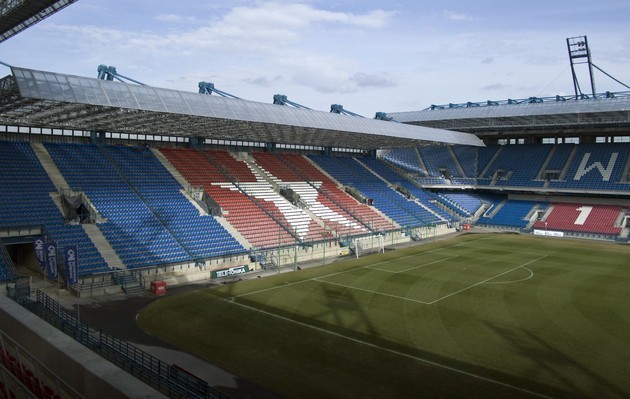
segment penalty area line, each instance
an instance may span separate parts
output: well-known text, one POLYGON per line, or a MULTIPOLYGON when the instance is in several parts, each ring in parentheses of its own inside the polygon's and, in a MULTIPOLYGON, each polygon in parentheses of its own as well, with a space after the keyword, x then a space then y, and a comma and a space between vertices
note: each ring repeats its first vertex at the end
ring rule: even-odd
MULTIPOLYGON (((374 269, 373 266, 394 262, 398 260, 419 256, 421 256, 426 253, 434 253, 453 247, 459 246, 466 243, 459 243, 439 248, 433 250, 425 251, 395 258, 373 263, 356 268, 349 269, 331 273, 321 276, 303 280, 299 280, 294 282, 285 282, 285 284, 249 292, 234 296, 236 298, 247 296, 295 285, 313 281, 320 279, 351 272, 356 270, 367 269, 374 269)), ((489 238, 482 238, 478 239, 465 242, 468 243, 487 239, 489 238)), ((446 253, 441 255, 447 255, 446 253)))
POLYGON ((527 267, 521 267, 526 270, 530 273, 529 276, 517 280, 501 281, 496 281, 498 282, 490 281, 485 284, 507 284, 516 283, 529 280, 530 279, 534 276, 534 272, 530 269, 527 267))
POLYGON ((386 296, 406 301, 409 301, 424 304, 429 304, 429 302, 419 300, 400 296, 381 292, 362 288, 352 286, 344 284, 336 283, 320 279, 314 279, 314 280, 322 283, 327 284, 344 287, 344 288, 348 288, 354 290, 362 291, 371 293, 375 295, 379 295, 386 296))
POLYGON ((229 302, 244 308, 289 322, 327 334, 331 335, 362 345, 403 357, 417 361, 421 363, 450 371, 456 373, 511 389, 517 391, 541 398, 551 399, 551 397, 500 381, 439 363, 420 357, 368 342, 309 324, 295 320, 279 315, 234 301, 229 302))
POLYGON ((524 268, 529 265, 542 259, 546 258, 549 255, 544 255, 540 257, 508 270, 471 285, 446 295, 428 303, 433 304, 438 302, 442 300, 477 286, 488 282, 498 277, 502 276, 520 268, 524 268))

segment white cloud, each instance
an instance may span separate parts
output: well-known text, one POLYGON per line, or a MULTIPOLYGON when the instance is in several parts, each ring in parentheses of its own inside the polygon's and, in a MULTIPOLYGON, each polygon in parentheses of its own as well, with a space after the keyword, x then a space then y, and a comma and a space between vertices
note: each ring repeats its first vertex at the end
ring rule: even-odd
POLYGON ((459 13, 454 11, 448 10, 443 10, 442 15, 445 19, 453 21, 469 21, 473 20, 473 18, 463 13, 459 13))
MULTIPOLYGON (((483 3, 446 10, 444 5, 408 1, 388 3, 310 0, 248 0, 187 2, 177 7, 165 7, 163 2, 110 0, 107 4, 79 2, 3 44, 3 61, 16 65, 96 77, 96 67, 102 63, 117 66, 119 72, 151 85, 195 92, 200 80, 213 81, 218 88, 250 100, 269 102, 274 93, 283 93, 312 108, 326 109, 330 103, 342 103, 355 112, 366 115, 382 110, 421 109, 432 103, 480 101, 488 97, 496 99, 551 95, 572 90, 565 40, 581 24, 576 20, 541 18, 529 4, 512 5, 504 10, 483 3), (128 14, 119 14, 120 7, 134 9, 128 14)), ((628 64, 628 35, 619 35, 623 12, 618 11, 618 24, 598 24, 603 27, 589 37, 595 64, 626 83, 624 66, 628 64)), ((601 90, 624 89, 596 70, 597 87, 601 90)), ((558 6, 554 16, 566 11, 558 6)), ((580 12, 589 18, 594 12, 580 12)))
POLYGON ((178 22, 192 20, 192 18, 190 17, 186 17, 181 15, 173 14, 160 14, 155 17, 156 21, 167 22, 178 22))
POLYGON ((370 74, 359 72, 350 76, 350 81, 355 82, 357 86, 362 87, 393 87, 397 84, 391 80, 387 75, 383 74, 370 74))
POLYGON ((512 86, 501 83, 493 83, 491 84, 486 85, 480 88, 483 90, 494 91, 500 90, 503 90, 512 86))

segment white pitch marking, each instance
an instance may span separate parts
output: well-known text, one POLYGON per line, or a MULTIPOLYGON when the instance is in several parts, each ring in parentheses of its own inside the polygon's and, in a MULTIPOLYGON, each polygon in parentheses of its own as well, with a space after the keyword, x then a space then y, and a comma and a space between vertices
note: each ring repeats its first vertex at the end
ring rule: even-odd
POLYGON ((276 286, 247 293, 235 296, 237 298, 251 295, 294 285, 312 281, 345 273, 353 271, 362 269, 369 268, 376 265, 383 264, 395 261, 400 259, 404 259, 417 256, 421 256, 426 253, 430 253, 443 250, 447 248, 453 247, 465 244, 471 242, 483 240, 489 238, 481 238, 476 240, 472 240, 465 243, 454 244, 449 246, 443 247, 437 249, 414 254, 379 262, 374 263, 357 268, 350 269, 329 274, 309 279, 302 280, 291 283, 285 282, 285 284, 276 286))
POLYGON ((425 304, 429 304, 429 302, 413 299, 405 297, 381 292, 362 288, 352 286, 328 281, 324 280, 316 279, 314 280, 316 281, 327 284, 339 286, 355 290, 367 292, 377 295, 392 297, 398 299, 419 303, 425 304))
POLYGON ((452 296, 474 287, 511 272, 519 268, 527 266, 548 256, 544 255, 540 257, 528 262, 518 266, 496 275, 486 279, 464 288, 444 296, 433 301, 428 304, 433 304, 452 296))
POLYGON ((508 284, 520 282, 529 280, 530 279, 534 276, 534 272, 530 269, 526 267, 522 267, 531 273, 530 274, 529 276, 518 280, 502 281, 494 282, 490 281, 485 284, 508 284))
POLYGON ((399 271, 394 271, 386 269, 377 268, 369 267, 369 269, 374 270, 396 274, 402 273, 427 266, 441 262, 458 257, 460 257, 458 255, 454 255, 447 258, 440 259, 435 261, 420 265, 412 267, 399 271))
POLYGON ((233 304, 292 323, 324 333, 328 334, 363 345, 413 360, 436 367, 491 383, 512 389, 520 392, 529 394, 540 398, 551 399, 551 397, 519 387, 466 371, 442 364, 423 358, 371 343, 354 338, 332 331, 282 316, 234 301, 233 304))

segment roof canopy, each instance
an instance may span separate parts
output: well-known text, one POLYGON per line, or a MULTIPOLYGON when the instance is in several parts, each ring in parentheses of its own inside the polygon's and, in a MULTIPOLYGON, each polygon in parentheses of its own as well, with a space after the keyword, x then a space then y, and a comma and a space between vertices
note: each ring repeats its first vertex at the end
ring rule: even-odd
POLYGON ((0 42, 4 41, 25 29, 48 17, 63 8, 77 0, 0 0, 0 42))
POLYGON ((11 76, 5 77, 0 83, 0 124, 143 134, 154 134, 317 146, 362 149, 368 150, 440 143, 483 146, 482 141, 472 134, 443 130, 325 112, 168 89, 13 67, 11 76))
POLYGON ((452 129, 469 132, 499 129, 547 128, 552 127, 576 128, 597 126, 602 127, 630 127, 630 95, 606 98, 595 98, 538 103, 506 104, 490 106, 460 107, 404 112, 387 112, 388 116, 399 122, 445 129, 452 129))

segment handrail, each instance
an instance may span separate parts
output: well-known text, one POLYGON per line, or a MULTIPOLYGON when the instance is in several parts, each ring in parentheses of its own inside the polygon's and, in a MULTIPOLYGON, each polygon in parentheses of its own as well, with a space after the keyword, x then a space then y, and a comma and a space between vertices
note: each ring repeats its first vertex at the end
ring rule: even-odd
POLYGON ((252 196, 247 193, 240 185, 239 179, 232 175, 220 165, 212 159, 209 154, 206 153, 201 150, 201 154, 227 178, 235 187, 260 209, 266 214, 288 233, 292 237, 298 242, 302 242, 302 241, 293 230, 288 227, 280 220, 270 212, 256 199, 252 196))
POLYGON ((227 395, 213 388, 205 381, 182 369, 174 364, 170 365, 133 345, 103 331, 91 330, 88 325, 78 319, 77 314, 68 310, 42 291, 37 289, 35 300, 24 296, 12 297, 15 301, 88 348, 120 367, 157 390, 173 398, 188 398, 193 397, 215 399, 230 399, 227 395))

